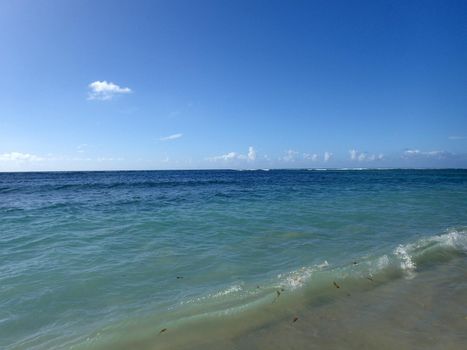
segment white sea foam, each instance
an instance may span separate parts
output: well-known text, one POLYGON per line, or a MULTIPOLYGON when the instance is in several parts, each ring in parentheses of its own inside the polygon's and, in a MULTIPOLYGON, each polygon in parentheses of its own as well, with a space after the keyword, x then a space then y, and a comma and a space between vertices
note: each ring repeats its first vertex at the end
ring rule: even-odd
POLYGON ((264 296, 262 292, 267 290, 271 287, 276 288, 285 288, 288 290, 296 290, 309 285, 311 280, 317 276, 316 273, 325 270, 332 276, 358 277, 363 278, 367 276, 373 277, 387 269, 395 267, 403 271, 405 278, 410 279, 415 278, 418 266, 418 262, 422 267, 423 262, 419 259, 432 251, 443 250, 467 250, 467 230, 458 229, 460 230, 450 230, 444 234, 436 236, 422 238, 407 244, 401 244, 394 248, 392 253, 382 255, 371 259, 367 257, 362 259, 358 266, 351 264, 346 267, 329 268, 330 264, 325 260, 319 264, 308 266, 303 266, 297 269, 277 275, 277 282, 272 284, 266 283, 260 283, 263 288, 258 289, 253 286, 246 285, 242 282, 231 285, 223 289, 195 298, 179 303, 186 304, 204 302, 222 303, 234 300, 238 300, 253 296, 264 296))
POLYGON ((384 256, 379 257, 376 264, 378 270, 382 270, 387 267, 388 267, 390 262, 388 256, 386 255, 382 255, 384 256))
POLYGON ((327 260, 326 260, 321 264, 317 265, 318 268, 324 268, 329 266, 329 264, 327 260))
POLYGON ((439 248, 453 248, 451 249, 466 251, 467 249, 467 230, 458 230, 452 229, 446 233, 441 235, 424 238, 420 239, 416 242, 407 244, 403 246, 409 254, 423 254, 424 251, 428 249, 439 248))
POLYGON ((370 170, 369 168, 337 168, 333 170, 342 171, 355 171, 370 170))
POLYGON ((234 293, 243 291, 243 286, 239 284, 235 284, 225 289, 212 293, 202 296, 190 299, 184 300, 180 302, 180 305, 196 303, 202 302, 229 295, 234 293))
POLYGON ((439 243, 440 245, 450 247, 461 250, 467 251, 467 232, 464 230, 452 230, 447 233, 442 235, 433 237, 433 240, 439 243))
POLYGON ((303 267, 299 269, 288 274, 288 275, 285 279, 285 284, 292 289, 295 289, 302 286, 311 276, 314 270, 315 269, 307 267, 303 267))
POLYGON ((413 278, 417 267, 414 260, 419 257, 433 250, 444 249, 448 248, 449 249, 465 251, 467 250, 467 234, 466 230, 451 230, 444 234, 420 239, 415 242, 403 245, 399 245, 394 251, 394 255, 400 260, 400 266, 408 278, 413 278))
POLYGON ((394 250, 394 254, 400 259, 400 266, 402 270, 406 273, 406 277, 410 279, 414 277, 415 275, 416 265, 412 259, 411 255, 408 252, 407 246, 400 245, 394 250))
POLYGON ((305 266, 298 269, 290 272, 284 275, 280 273, 277 277, 281 280, 281 285, 293 290, 301 287, 305 285, 311 278, 314 272, 318 271, 329 266, 328 262, 326 260, 322 263, 314 266, 305 266))
POLYGON ((367 266, 367 270, 363 269, 364 270, 360 270, 361 277, 363 277, 367 274, 371 277, 377 274, 386 269, 390 266, 391 262, 390 258, 385 254, 386 255, 384 255, 374 259, 376 260, 370 259, 368 260, 363 264, 367 266))
POLYGON ((218 292, 211 295, 211 297, 215 298, 223 296, 237 292, 242 291, 243 289, 241 285, 232 285, 226 289, 218 292))

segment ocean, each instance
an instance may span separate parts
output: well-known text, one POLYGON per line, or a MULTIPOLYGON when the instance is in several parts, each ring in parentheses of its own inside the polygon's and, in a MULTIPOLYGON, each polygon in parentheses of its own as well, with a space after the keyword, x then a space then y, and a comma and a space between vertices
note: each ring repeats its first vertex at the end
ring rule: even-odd
POLYGON ((467 343, 467 170, 407 170, 401 169, 361 170, 269 170, 152 171, 0 173, 0 349, 188 349, 464 349, 467 343))

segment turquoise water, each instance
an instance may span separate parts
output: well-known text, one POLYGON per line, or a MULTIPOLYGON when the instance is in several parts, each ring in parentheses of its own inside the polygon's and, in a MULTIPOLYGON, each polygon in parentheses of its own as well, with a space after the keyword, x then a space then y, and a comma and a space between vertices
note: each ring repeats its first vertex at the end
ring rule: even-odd
POLYGON ((107 348, 148 338, 166 328, 193 327, 200 323, 259 312, 283 299, 291 303, 303 297, 326 293, 326 286, 337 280, 357 284, 368 277, 383 280, 416 278, 418 270, 466 255, 467 219, 467 170, 259 170, 255 171, 201 171, 10 173, 0 174, 0 348, 13 349, 107 348))

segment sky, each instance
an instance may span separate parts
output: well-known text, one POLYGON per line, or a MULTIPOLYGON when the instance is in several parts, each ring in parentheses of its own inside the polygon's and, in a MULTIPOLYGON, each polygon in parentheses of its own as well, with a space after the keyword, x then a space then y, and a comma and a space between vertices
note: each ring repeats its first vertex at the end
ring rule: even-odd
POLYGON ((209 169, 304 168, 467 167, 467 1, 377 1, 340 1, 170 0, 164 1, 0 0, 0 171, 209 169))

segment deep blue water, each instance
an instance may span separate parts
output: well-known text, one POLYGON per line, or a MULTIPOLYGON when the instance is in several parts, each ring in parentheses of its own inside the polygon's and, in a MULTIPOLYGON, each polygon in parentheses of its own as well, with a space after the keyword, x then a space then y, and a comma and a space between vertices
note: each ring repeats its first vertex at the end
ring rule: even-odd
POLYGON ((280 170, 260 171, 159 171, 111 172, 0 173, 0 347, 8 349, 91 347, 102 339, 109 340, 132 326, 143 330, 146 324, 176 324, 200 315, 209 319, 225 311, 239 312, 246 308, 261 308, 262 303, 269 303, 278 287, 293 292, 336 276, 362 276, 392 269, 410 278, 428 260, 443 255, 464 252, 467 221, 467 170, 280 170), (353 270, 349 268, 355 260, 366 262, 353 270))

